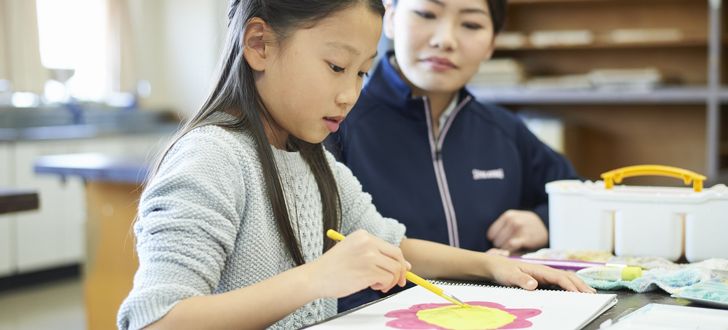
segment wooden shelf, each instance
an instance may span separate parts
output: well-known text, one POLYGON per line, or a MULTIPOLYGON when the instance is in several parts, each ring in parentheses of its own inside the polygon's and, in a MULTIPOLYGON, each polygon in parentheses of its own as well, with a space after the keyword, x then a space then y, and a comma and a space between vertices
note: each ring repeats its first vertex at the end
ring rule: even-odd
MULTIPOLYGON (((647 92, 641 91, 611 91, 589 90, 536 90, 525 88, 486 88, 478 86, 470 86, 469 88, 475 97, 482 102, 512 105, 558 105, 581 104, 618 105, 654 105, 658 104, 693 105, 702 105, 707 104, 710 92, 706 86, 684 87, 666 87, 647 92)), ((719 94, 721 102, 728 103, 728 88, 723 88, 719 94)))
POLYGON ((564 45, 537 46, 527 42, 525 45, 517 47, 508 47, 500 46, 496 48, 498 53, 502 53, 520 51, 547 50, 577 50, 592 49, 596 50, 611 49, 628 49, 651 48, 676 48, 699 47, 707 47, 708 43, 706 38, 685 38, 685 39, 674 41, 661 41, 639 42, 614 42, 606 40, 600 40, 598 38, 595 42, 587 44, 564 45))
POLYGON ((508 0, 508 5, 529 4, 538 4, 559 3, 570 3, 577 2, 588 3, 612 1, 614 0, 510 0, 509 2, 508 0))
POLYGON ((728 155, 728 141, 722 141, 721 140, 719 150, 720 148, 720 154, 723 155, 728 155))
POLYGON ((712 185, 717 184, 723 183, 724 184, 728 184, 728 169, 721 169, 718 174, 717 178, 712 178, 708 177, 706 181, 707 184, 704 186, 708 187, 712 185))
POLYGON ((627 164, 647 162, 665 163, 700 171, 711 177, 717 177, 720 168, 725 166, 728 183, 728 147, 724 147, 721 138, 728 139, 722 132, 728 122, 725 118, 716 128, 714 119, 720 118, 720 105, 728 111, 728 86, 720 86, 715 73, 726 75, 728 65, 722 65, 722 73, 717 67, 725 62, 728 39, 720 28, 728 17, 726 6, 717 7, 709 0, 509 0, 506 26, 497 43, 495 57, 515 59, 526 77, 555 77, 585 74, 597 69, 623 69, 656 68, 660 73, 665 86, 647 91, 576 89, 535 89, 536 84, 511 88, 493 88, 474 85, 469 88, 479 101, 501 104, 516 111, 531 110, 538 114, 562 119, 570 125, 564 132, 564 151, 579 172, 597 177, 605 167, 618 167, 627 164), (575 41, 571 44, 557 44, 550 41, 575 41))
MULTIPOLYGON (((571 3, 587 3, 585 4, 594 3, 620 2, 628 2, 633 3, 639 1, 631 0, 509 0, 507 5, 518 5, 541 4, 548 4, 571 3)), ((642 0, 641 2, 651 1, 655 2, 659 2, 661 0, 642 0)), ((693 0, 683 0, 686 1, 695 1, 693 0)))
MULTIPOLYGON (((501 53, 518 51, 539 50, 550 50, 606 49, 634 49, 657 48, 678 48, 701 47, 708 48, 708 40, 706 36, 692 35, 685 36, 676 40, 661 40, 634 42, 615 42, 611 40, 608 33, 597 33, 593 42, 586 44, 538 46, 531 44, 527 36, 524 45, 514 47, 502 46, 496 46, 496 50, 501 53)), ((728 41, 724 41, 723 44, 728 44, 728 41)))

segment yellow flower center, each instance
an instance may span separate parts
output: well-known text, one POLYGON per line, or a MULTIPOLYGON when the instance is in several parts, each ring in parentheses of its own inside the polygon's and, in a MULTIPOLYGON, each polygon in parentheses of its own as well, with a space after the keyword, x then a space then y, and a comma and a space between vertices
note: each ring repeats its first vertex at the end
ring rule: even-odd
POLYGON ((461 307, 455 305, 417 311, 416 316, 423 321, 447 329, 496 329, 511 323, 516 319, 516 316, 502 310, 480 306, 475 306, 461 307))

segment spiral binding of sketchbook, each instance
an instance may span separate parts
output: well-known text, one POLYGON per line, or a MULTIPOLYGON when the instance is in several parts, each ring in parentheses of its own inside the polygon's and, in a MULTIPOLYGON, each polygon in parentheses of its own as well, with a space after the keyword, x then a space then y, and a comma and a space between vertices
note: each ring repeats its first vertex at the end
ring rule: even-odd
MULTIPOLYGON (((543 289, 530 291, 518 288, 493 286, 467 282, 459 283, 435 281, 438 286, 471 306, 484 307, 490 311, 490 316, 468 323, 469 327, 482 321, 491 325, 485 328, 534 329, 581 329, 617 303, 616 294, 592 294, 543 289), (495 314, 502 315, 501 321, 511 323, 488 323, 498 321, 493 319, 495 314)), ((423 319, 421 312, 425 310, 433 310, 450 304, 421 287, 414 287, 367 306, 313 327, 323 329, 423 329, 458 328, 445 324, 433 323, 423 319)), ((453 314, 448 317, 452 321, 463 321, 467 316, 453 314)))
MULTIPOLYGON (((494 288, 515 290, 522 291, 530 291, 517 287, 507 287, 498 285, 486 284, 475 282, 467 282, 439 280, 429 280, 430 282, 439 286, 454 286, 477 287, 485 287, 494 288)), ((556 288, 550 289, 540 288, 532 291, 551 291, 560 292, 566 294, 581 294, 583 293, 567 291, 556 288)))

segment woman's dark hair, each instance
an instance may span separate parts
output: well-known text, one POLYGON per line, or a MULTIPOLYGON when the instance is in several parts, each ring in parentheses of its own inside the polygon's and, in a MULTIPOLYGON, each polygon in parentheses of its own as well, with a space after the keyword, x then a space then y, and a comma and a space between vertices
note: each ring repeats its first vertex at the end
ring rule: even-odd
MULTIPOLYGON (((485 0, 487 3, 489 11, 493 25, 494 33, 497 34, 503 30, 505 24, 506 12, 506 4, 507 0, 485 0)), ((393 2, 396 6, 399 0, 393 0, 393 2)))
MULTIPOLYGON (((381 0, 232 0, 230 4, 228 14, 228 29, 225 46, 219 65, 217 82, 205 102, 195 115, 186 122, 173 139, 172 145, 181 137, 195 128, 207 125, 217 125, 228 129, 248 132, 254 137, 257 153, 261 162, 267 196, 271 203, 274 217, 283 240, 297 266, 305 263, 299 242, 293 231, 277 167, 270 144, 264 129, 264 120, 273 127, 277 126, 265 107, 256 88, 253 71, 243 56, 243 37, 246 25, 252 18, 258 17, 265 21, 275 33, 278 43, 283 43, 290 33, 300 28, 311 28, 318 21, 340 11, 362 3, 379 15, 384 15, 384 8, 381 0), (212 116, 223 112, 235 112, 235 120, 227 120, 222 116, 212 116)), ((329 229, 339 229, 341 220, 341 208, 338 190, 332 171, 325 157, 322 143, 311 144, 289 135, 288 147, 299 151, 314 175, 320 194, 322 204, 323 224, 322 233, 329 229)), ((160 156, 150 178, 154 175, 171 145, 160 156)), ((334 243, 324 235, 324 252, 332 247, 334 243)))
POLYGON ((507 8, 506 4, 507 0, 487 0, 489 11, 491 15, 491 19, 493 23, 494 32, 497 34, 503 30, 505 23, 507 8))

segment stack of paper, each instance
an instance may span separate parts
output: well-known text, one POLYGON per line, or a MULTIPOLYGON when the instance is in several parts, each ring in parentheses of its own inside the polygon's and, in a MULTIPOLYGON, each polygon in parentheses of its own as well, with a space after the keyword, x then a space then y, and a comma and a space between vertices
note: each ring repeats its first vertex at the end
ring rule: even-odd
POLYGON ((598 69, 592 70, 589 74, 589 79, 594 86, 599 89, 620 90, 643 90, 647 91, 655 88, 663 81, 663 77, 660 71, 655 68, 638 68, 636 69, 598 69))
POLYGON ((520 32, 515 32, 505 31, 500 33, 496 36, 495 43, 496 48, 515 49, 520 48, 525 46, 527 42, 527 38, 524 33, 520 32))
POLYGON ((548 77, 536 77, 529 79, 526 85, 529 89, 538 90, 582 90, 591 89, 592 85, 588 75, 579 74, 577 75, 568 75, 548 77))
POLYGON ((657 42, 673 42, 682 40, 684 36, 681 30, 674 28, 654 28, 652 29, 617 29, 610 32, 609 36, 612 42, 619 43, 634 43, 657 42))
POLYGON ((521 63, 520 63, 514 59, 506 58, 494 59, 481 63, 478 73, 471 79, 470 84, 485 87, 514 87, 520 84, 525 78, 525 71, 521 63))
POLYGON ((530 41, 533 46, 538 47, 564 46, 588 45, 594 43, 594 33, 588 30, 551 30, 547 31, 533 31, 530 36, 530 41))

